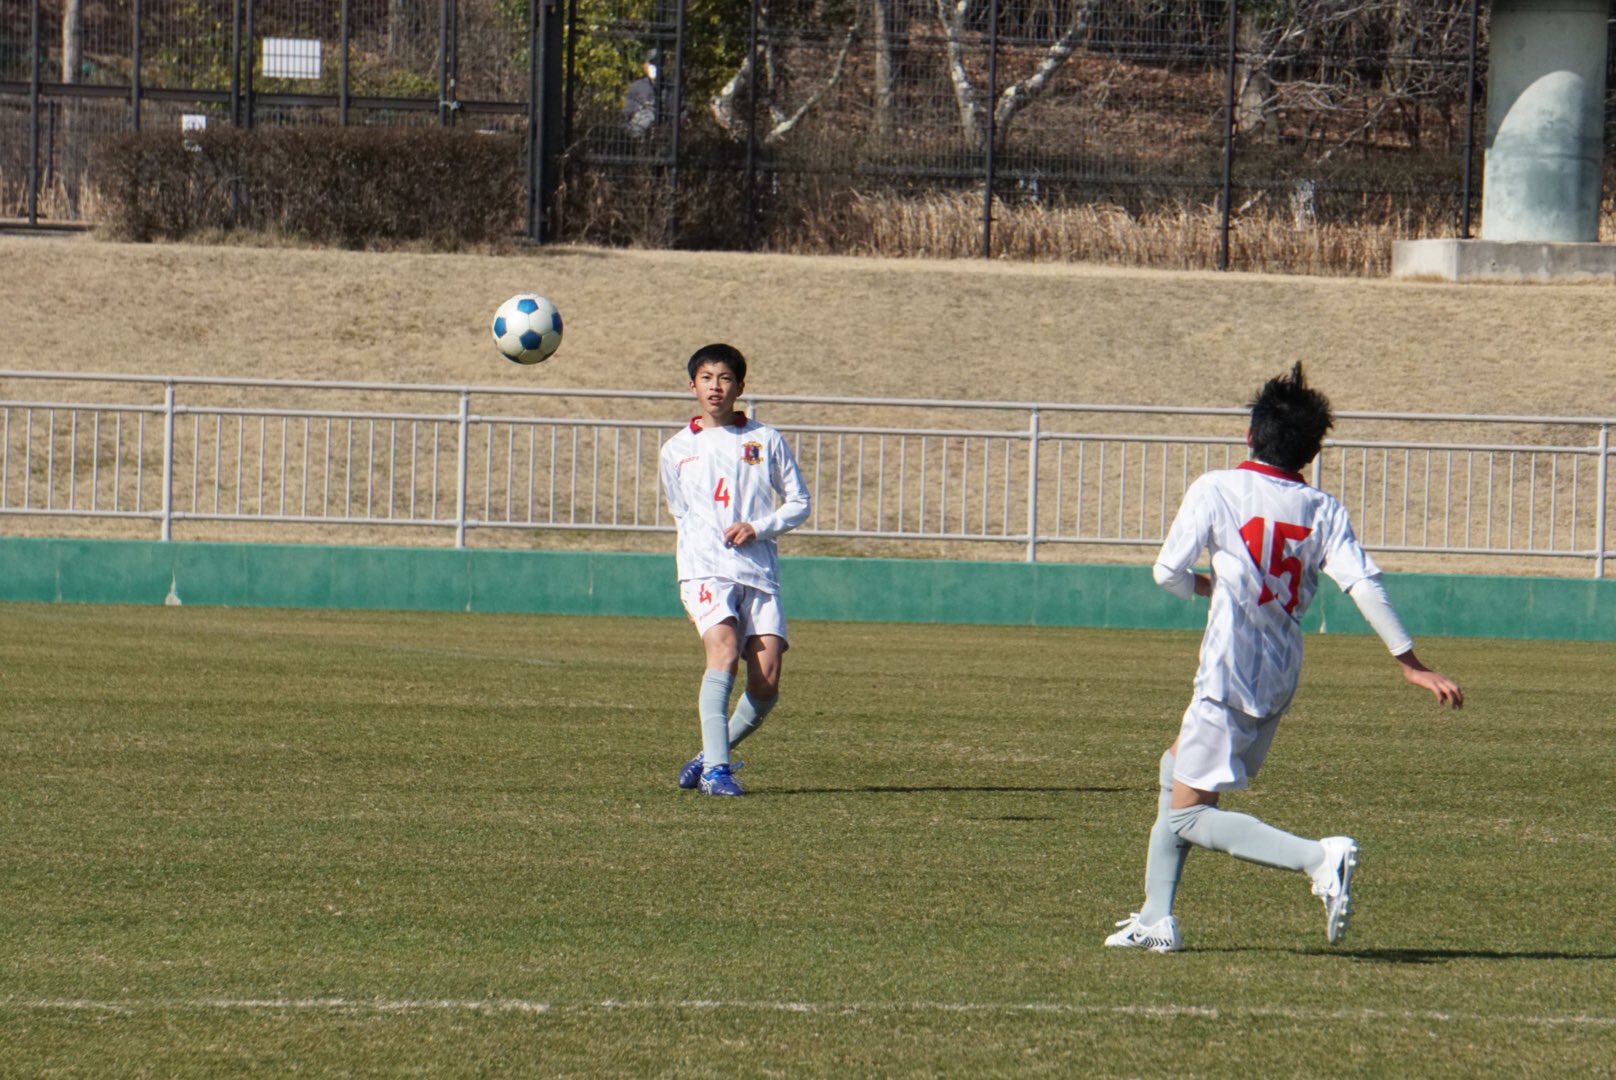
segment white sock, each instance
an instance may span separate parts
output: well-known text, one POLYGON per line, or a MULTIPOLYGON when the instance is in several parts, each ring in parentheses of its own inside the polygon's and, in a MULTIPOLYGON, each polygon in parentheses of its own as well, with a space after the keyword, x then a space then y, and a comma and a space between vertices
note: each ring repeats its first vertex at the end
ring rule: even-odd
POLYGON ((1140 922, 1147 926, 1153 925, 1171 914, 1177 888, 1190 844, 1175 832, 1169 819, 1171 811, 1172 774, 1176 760, 1172 750, 1163 753, 1160 763, 1158 813, 1149 835, 1145 881, 1145 901, 1140 913, 1140 922))
POLYGON ((731 749, 757 729, 778 701, 778 696, 758 701, 754 700, 749 692, 743 692, 728 723, 728 739, 731 749))
POLYGON ((702 678, 698 701, 703 743, 703 769, 709 769, 717 765, 729 763, 728 710, 729 699, 735 676, 726 670, 707 669, 702 678))
POLYGON ((1226 852, 1242 860, 1282 869, 1288 869, 1310 874, 1323 862, 1324 854, 1321 843, 1284 832, 1248 815, 1224 811, 1208 805, 1198 805, 1170 811, 1169 818, 1174 832, 1181 838, 1202 847, 1226 852))

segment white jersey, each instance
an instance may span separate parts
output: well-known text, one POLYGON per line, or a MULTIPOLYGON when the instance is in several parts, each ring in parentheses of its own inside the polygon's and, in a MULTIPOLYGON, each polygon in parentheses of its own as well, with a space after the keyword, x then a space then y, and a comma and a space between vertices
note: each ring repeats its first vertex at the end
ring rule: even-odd
POLYGON ((737 413, 735 423, 721 428, 703 428, 694 419, 666 442, 661 451, 661 478, 668 505, 678 525, 677 560, 679 581, 714 578, 774 593, 779 591, 776 537, 806 521, 810 511, 809 496, 793 454, 779 431, 737 413), (758 536, 752 541, 732 548, 723 542, 725 528, 740 521, 750 523, 758 536))
POLYGON ((1292 701, 1299 678, 1303 647, 1300 623, 1315 593, 1321 568, 1345 591, 1381 571, 1356 539, 1345 507, 1332 496, 1307 484, 1303 476, 1250 460, 1235 469, 1205 473, 1190 486, 1156 561, 1156 580, 1164 584, 1181 580, 1203 549, 1210 551, 1214 585, 1195 684, 1196 697, 1217 701, 1259 718, 1282 714, 1292 701))

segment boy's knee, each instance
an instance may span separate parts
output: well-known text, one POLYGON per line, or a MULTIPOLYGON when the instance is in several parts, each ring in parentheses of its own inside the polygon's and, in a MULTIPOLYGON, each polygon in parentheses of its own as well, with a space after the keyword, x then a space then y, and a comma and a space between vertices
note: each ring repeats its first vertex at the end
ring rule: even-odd
POLYGON ((1210 807, 1204 804, 1199 804, 1170 810, 1168 816, 1168 824, 1180 839, 1190 842, 1195 842, 1192 834, 1200 818, 1210 807))
POLYGON ((1160 761, 1159 776, 1159 784, 1162 789, 1170 791, 1173 785, 1173 774, 1176 764, 1176 756, 1170 748, 1164 752, 1160 761))

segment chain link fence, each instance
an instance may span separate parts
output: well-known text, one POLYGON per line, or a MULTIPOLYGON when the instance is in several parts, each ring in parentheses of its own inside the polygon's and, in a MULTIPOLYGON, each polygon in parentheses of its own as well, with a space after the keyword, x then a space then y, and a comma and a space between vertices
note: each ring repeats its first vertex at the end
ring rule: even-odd
MULTIPOLYGON (((601 243, 898 254, 1112 257, 1127 261, 1258 267, 1262 251, 1313 249, 1326 264, 1360 257, 1338 230, 1357 230, 1367 251, 1398 235, 1468 235, 1479 179, 1477 143, 1486 50, 1486 10, 1472 0, 1196 0, 283 0, 0 0, 0 214, 33 220, 94 221, 89 149, 100 135, 134 129, 179 130, 207 125, 430 124, 522 132, 543 121, 529 67, 538 20, 554 17, 563 28, 561 138, 525 143, 563 147, 553 236, 601 243)), ((530 208, 511 207, 513 232, 536 219, 530 208)))

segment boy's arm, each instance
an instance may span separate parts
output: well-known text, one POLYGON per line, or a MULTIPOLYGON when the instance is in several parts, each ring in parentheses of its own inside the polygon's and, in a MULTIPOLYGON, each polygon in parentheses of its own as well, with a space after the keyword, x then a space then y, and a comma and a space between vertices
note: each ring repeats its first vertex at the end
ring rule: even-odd
POLYGON ((1348 593, 1368 622, 1398 661, 1406 681, 1430 691, 1439 703, 1457 709, 1463 706, 1463 696, 1461 688, 1445 675, 1427 668, 1415 655, 1412 639, 1390 603, 1379 574, 1373 574, 1354 583, 1348 593))
POLYGON ((686 510, 682 490, 679 485, 677 465, 670 454, 664 451, 660 460, 660 476, 665 498, 671 514, 677 522, 682 519, 686 510))
POLYGON ((810 516, 811 504, 807 488, 795 459, 783 437, 777 437, 774 452, 771 456, 775 466, 774 487, 782 502, 773 512, 749 523, 756 538, 760 540, 770 540, 801 525, 810 516))
POLYGON ((1153 577, 1157 584, 1180 599, 1188 599, 1194 595, 1211 596, 1212 580, 1209 575, 1194 573, 1190 568, 1206 545, 1208 530, 1200 512, 1201 502, 1197 481, 1186 494, 1157 556, 1153 569, 1153 577))
POLYGON ((1414 685, 1429 690, 1440 703, 1454 709, 1463 708, 1463 694, 1461 688, 1444 674, 1428 668, 1416 658, 1415 652, 1411 649, 1397 656, 1405 680, 1414 685))

